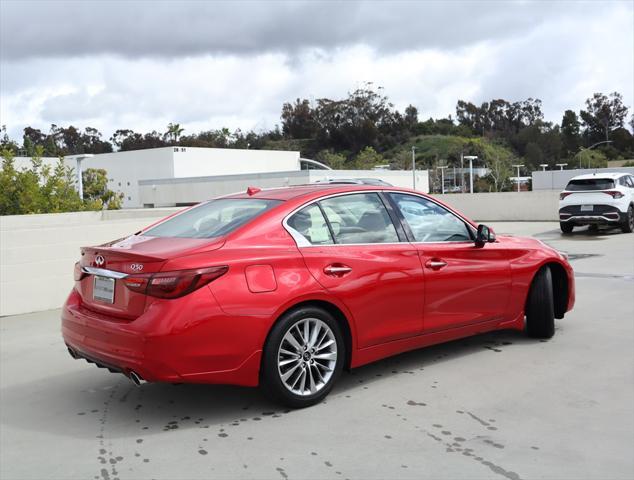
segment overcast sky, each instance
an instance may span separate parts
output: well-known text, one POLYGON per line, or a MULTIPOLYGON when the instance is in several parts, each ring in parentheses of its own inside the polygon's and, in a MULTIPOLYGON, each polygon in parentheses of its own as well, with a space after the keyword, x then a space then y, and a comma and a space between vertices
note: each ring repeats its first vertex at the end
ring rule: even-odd
POLYGON ((116 128, 163 131, 169 122, 181 123, 188 133, 222 127, 263 130, 278 124, 282 103, 298 98, 340 98, 366 81, 381 86, 398 109, 414 104, 422 118, 453 116, 458 98, 478 103, 498 97, 513 101, 533 97, 542 99, 547 120, 559 122, 564 109, 579 110, 591 93, 620 91, 628 107, 634 105, 634 1, 548 2, 409 1, 405 2, 279 2, 37 1, 0 0, 0 119, 13 138, 21 138, 22 129, 28 125, 48 131, 50 124, 97 127, 107 139, 116 128))

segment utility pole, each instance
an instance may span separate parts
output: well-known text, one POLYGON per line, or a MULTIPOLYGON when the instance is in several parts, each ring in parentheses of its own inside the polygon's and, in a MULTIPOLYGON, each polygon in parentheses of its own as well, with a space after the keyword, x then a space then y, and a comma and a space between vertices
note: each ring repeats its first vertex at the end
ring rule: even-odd
POLYGON ((81 164, 82 160, 87 158, 91 158, 95 155, 91 154, 85 154, 76 156, 76 166, 77 164, 76 172, 77 176, 78 192, 80 199, 84 199, 83 192, 83 180, 81 164))
POLYGON ((461 167, 460 171, 461 175, 461 193, 465 193, 464 190, 464 156, 462 151, 461 154, 461 167))
POLYGON ((465 156, 464 158, 469 160, 469 165, 470 185, 470 193, 473 194, 473 160, 477 160, 479 158, 476 156, 465 156))
POLYGON ((412 176, 413 184, 413 188, 415 191, 416 187, 416 172, 415 153, 416 147, 414 146, 412 146, 412 166, 413 178, 412 176))
POLYGON ((444 172, 444 170, 448 168, 447 164, 443 166, 441 166, 437 167, 441 170, 441 193, 444 194, 445 192, 444 172))
POLYGON ((525 166, 522 164, 515 164, 517 165, 512 165, 512 167, 517 168, 517 178, 516 176, 517 184, 517 192, 520 193, 520 169, 525 166))

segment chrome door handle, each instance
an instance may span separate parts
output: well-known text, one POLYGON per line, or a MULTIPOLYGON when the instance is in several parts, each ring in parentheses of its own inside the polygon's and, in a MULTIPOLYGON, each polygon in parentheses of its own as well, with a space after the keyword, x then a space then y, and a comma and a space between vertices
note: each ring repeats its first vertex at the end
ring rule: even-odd
POLYGON ((333 276, 337 276, 339 277, 347 274, 351 272, 352 268, 346 265, 340 264, 333 264, 326 266, 323 270, 325 274, 333 276))
POLYGON ((445 261, 437 259, 433 260, 430 260, 426 262, 426 267, 436 270, 443 268, 448 265, 445 261))

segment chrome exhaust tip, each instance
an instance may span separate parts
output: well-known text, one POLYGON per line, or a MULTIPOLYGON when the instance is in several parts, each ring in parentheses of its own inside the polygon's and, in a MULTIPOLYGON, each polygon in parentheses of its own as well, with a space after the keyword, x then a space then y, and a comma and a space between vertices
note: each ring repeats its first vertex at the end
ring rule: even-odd
POLYGON ((148 382, 135 372, 131 371, 128 376, 133 383, 137 386, 140 386, 148 382))

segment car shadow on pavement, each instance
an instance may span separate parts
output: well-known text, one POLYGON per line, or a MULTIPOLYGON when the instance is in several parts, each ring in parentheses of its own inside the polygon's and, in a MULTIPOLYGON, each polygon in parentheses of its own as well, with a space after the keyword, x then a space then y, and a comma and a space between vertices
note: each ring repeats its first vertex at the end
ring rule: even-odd
MULTIPOLYGON (((2 423, 18 428, 78 438, 94 438, 106 430, 109 438, 137 437, 180 429, 210 429, 222 436, 225 428, 295 413, 278 405, 266 398, 259 389, 219 385, 171 384, 146 384, 138 388, 128 379, 118 374, 112 374, 88 364, 76 362, 76 366, 69 362, 69 372, 50 376, 44 384, 40 381, 25 382, 2 389, 2 423)), ((325 403, 335 403, 340 396, 350 397, 371 385, 402 374, 414 374, 422 370, 433 374, 434 368, 442 362, 447 362, 485 350, 498 353, 509 347, 529 347, 537 342, 516 331, 497 331, 409 352, 343 373, 325 403)))

